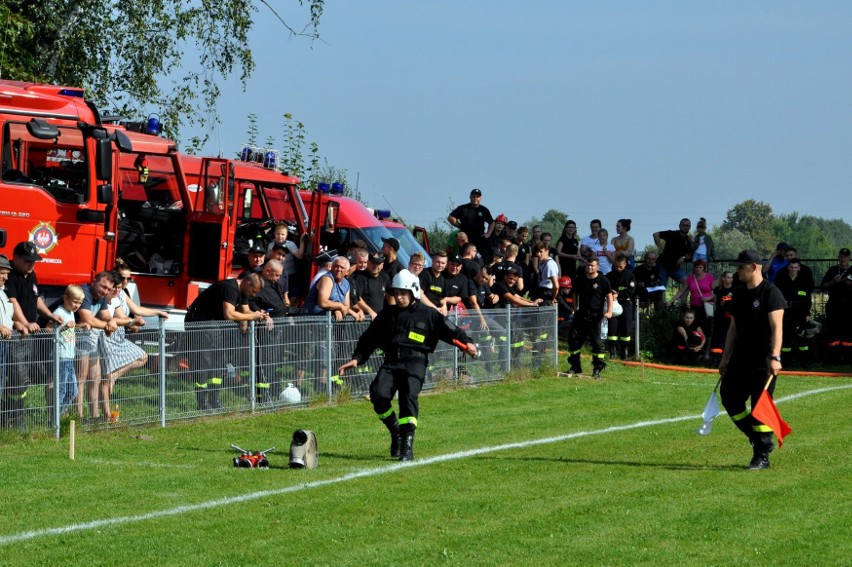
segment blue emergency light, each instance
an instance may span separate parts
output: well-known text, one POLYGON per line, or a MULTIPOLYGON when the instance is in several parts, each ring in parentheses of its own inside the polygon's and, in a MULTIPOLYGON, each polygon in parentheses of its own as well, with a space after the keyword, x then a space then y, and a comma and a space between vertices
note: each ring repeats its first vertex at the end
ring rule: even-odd
POLYGON ((163 127, 161 122, 156 114, 153 114, 148 117, 146 124, 146 134, 158 136, 162 133, 163 127))
POLYGON ((59 95, 75 97, 80 98, 84 98, 84 94, 83 90, 75 89, 71 89, 65 88, 67 89, 61 89, 58 93, 59 95))
POLYGON ((331 184, 331 194, 334 194, 341 195, 344 193, 345 185, 342 183, 336 182, 331 184))
POLYGON ((318 183, 317 185, 317 189, 321 191, 323 193, 328 194, 330 191, 330 187, 328 183, 318 183))
POLYGON ((391 216, 391 211, 389 210, 381 210, 377 209, 376 211, 375 209, 375 216, 380 220, 385 220, 390 218, 391 216))

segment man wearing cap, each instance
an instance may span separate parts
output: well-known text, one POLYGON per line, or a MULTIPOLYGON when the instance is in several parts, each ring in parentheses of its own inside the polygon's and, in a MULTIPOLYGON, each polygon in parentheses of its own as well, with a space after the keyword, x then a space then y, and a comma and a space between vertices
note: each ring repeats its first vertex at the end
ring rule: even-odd
POLYGON ((481 204, 482 194, 480 189, 473 189, 470 194, 470 202, 466 204, 458 206, 451 212, 447 218, 448 222, 455 227, 459 228, 467 234, 470 241, 478 245, 484 251, 490 250, 483 241, 483 237, 488 229, 492 224, 494 220, 489 209, 481 204))
MULTIPOLYGON (((185 339, 196 343, 186 350, 189 358, 189 369, 195 381, 198 410, 221 409, 223 405, 220 399, 220 392, 224 384, 222 372, 227 366, 225 358, 226 351, 232 353, 234 344, 239 344, 235 328, 222 325, 215 326, 199 325, 185 333, 185 339)), ((186 323, 213 321, 231 321, 239 323, 242 328, 250 321, 263 321, 269 318, 268 311, 249 311, 248 300, 259 294, 266 284, 260 274, 253 273, 242 279, 227 279, 216 282, 203 291, 190 305, 185 319, 186 323)))
POLYGON ((723 405, 734 423, 748 438, 753 448, 753 456, 748 468, 754 470, 769 468, 769 453, 773 450, 772 429, 755 418, 746 406, 746 400, 752 399, 750 404, 753 409, 765 388, 772 394, 775 387, 775 378, 782 367, 781 358, 783 319, 786 302, 780 290, 762 276, 762 257, 754 250, 743 250, 737 257, 737 272, 742 285, 734 289, 729 304, 732 317, 719 367, 721 378, 720 394, 723 405))
POLYGON ((400 271, 405 268, 397 258, 400 247, 400 242, 395 238, 386 238, 382 238, 383 243, 381 253, 384 257, 384 272, 391 280, 400 271))
MULTIPOLYGON (((4 416, 21 423, 23 419, 23 410, 29 382, 47 382, 49 378, 43 368, 50 355, 47 341, 28 336, 39 331, 40 327, 37 321, 40 315, 49 320, 61 324, 61 318, 51 312, 38 292, 37 276, 34 270, 35 263, 42 260, 34 243, 27 241, 16 244, 14 249, 10 272, 5 290, 13 308, 13 321, 17 323, 23 339, 17 343, 10 353, 10 369, 9 380, 2 393, 3 399, 4 416)), ((49 394, 45 388, 45 396, 49 394)))
POLYGON ((850 269, 850 248, 841 248, 838 255, 838 264, 828 269, 821 283, 821 289, 828 293, 828 301, 825 308, 826 318, 823 329, 830 352, 835 360, 840 361, 845 357, 848 362, 852 356, 852 269, 850 269))
POLYGON ((244 279, 249 273, 261 273, 266 259, 266 249, 259 241, 250 247, 247 256, 247 268, 240 275, 240 279, 244 279))
POLYGON ((368 256, 366 269, 362 271, 356 271, 350 278, 353 296, 358 298, 355 307, 373 320, 384 307, 389 291, 390 279, 383 271, 385 258, 382 254, 376 253, 368 256))
MULTIPOLYGON (((542 299, 529 300, 522 296, 517 287, 520 276, 520 271, 514 263, 505 266, 495 276, 495 282, 491 288, 492 293, 496 294, 498 301, 497 306, 501 308, 508 306, 513 308, 534 307, 541 305, 542 299)), ((509 345, 511 349, 513 363, 518 363, 524 346, 524 330, 525 324, 512 324, 509 340, 509 345)))

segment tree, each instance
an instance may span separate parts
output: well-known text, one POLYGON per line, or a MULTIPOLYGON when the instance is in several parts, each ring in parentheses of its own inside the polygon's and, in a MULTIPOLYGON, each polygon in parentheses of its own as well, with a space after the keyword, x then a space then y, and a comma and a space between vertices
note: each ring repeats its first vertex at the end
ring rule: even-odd
POLYGON ((829 220, 807 215, 801 216, 796 212, 776 217, 774 224, 774 234, 778 240, 787 242, 797 249, 800 257, 813 259, 834 258, 839 248, 847 245, 852 239, 852 228, 844 221, 840 219, 829 220))
POLYGON ((768 254, 775 249, 775 237, 773 233, 773 222, 775 217, 770 205, 764 202, 750 199, 736 205, 728 211, 726 217, 721 226, 721 230, 735 230, 750 237, 760 253, 768 254))
POLYGON ((714 242, 716 259, 725 260, 731 260, 736 259, 738 255, 742 250, 749 249, 754 249, 757 247, 753 238, 749 235, 735 228, 727 228, 714 231, 712 235, 714 242))
POLYGON ((526 226, 531 227, 537 224, 542 227, 543 232, 550 232, 553 236, 554 242, 560 237, 565 223, 568 219, 568 215, 564 212, 554 209, 550 209, 545 212, 541 218, 533 217, 527 221, 526 226))
MULTIPOLYGON (((4 78, 85 87, 88 96, 102 107, 110 107, 121 115, 137 120, 156 108, 169 136, 177 138, 182 126, 205 126, 218 120, 217 105, 220 94, 220 81, 237 73, 244 86, 255 67, 249 42, 255 19, 261 10, 252 0, 43 0, 0 0, 0 15, 4 20, 4 48, 0 57, 4 78)), ((292 28, 278 14, 267 0, 260 0, 264 11, 271 12, 291 34, 315 39, 325 0, 299 0, 299 4, 309 8, 310 22, 301 29, 292 28)), ((201 146, 205 139, 193 139, 192 146, 201 146)))

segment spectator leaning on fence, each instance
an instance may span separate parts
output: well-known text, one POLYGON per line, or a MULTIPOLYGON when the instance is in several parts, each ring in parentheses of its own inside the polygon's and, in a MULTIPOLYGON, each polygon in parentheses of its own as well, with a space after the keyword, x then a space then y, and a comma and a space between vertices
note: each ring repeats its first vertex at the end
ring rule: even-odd
MULTIPOLYGON (((5 389, 7 372, 7 362, 11 337, 16 325, 21 325, 13 321, 13 306, 5 292, 5 286, 12 267, 8 259, 5 255, 0 255, 0 393, 5 389)), ((5 407, 0 417, 5 427, 6 419, 5 407)))
MULTIPOLYGON (((224 382, 223 375, 226 370, 226 355, 234 355, 233 349, 225 350, 235 341, 229 340, 229 335, 234 335, 236 329, 223 326, 205 326, 199 329, 187 329, 185 335, 184 350, 186 354, 186 368, 194 379, 198 410, 223 409, 220 395, 224 382)), ((189 323, 212 321, 229 321, 238 322, 243 328, 249 321, 264 321, 270 316, 266 311, 251 312, 247 301, 258 294, 265 285, 263 280, 259 274, 254 273, 243 279, 228 279, 217 281, 202 292, 189 307, 185 321, 189 323)))
POLYGON ((77 347, 79 364, 77 378, 80 391, 75 402, 78 417, 83 418, 83 396, 87 392, 90 411, 90 417, 93 422, 101 421, 99 410, 99 390, 101 378, 101 366, 99 354, 99 346, 100 338, 103 333, 113 333, 119 328, 108 312, 108 303, 116 284, 116 273, 111 271, 104 271, 95 275, 91 283, 81 286, 84 293, 84 299, 77 313, 79 321, 88 325, 91 329, 87 334, 79 336, 77 347))
POLYGON ((48 320, 58 322, 39 295, 35 264, 42 260, 33 242, 25 241, 17 244, 13 251, 12 267, 6 286, 6 293, 14 308, 13 320, 20 324, 19 328, 23 338, 9 353, 10 365, 7 385, 3 392, 3 406, 7 411, 7 416, 14 426, 24 426, 24 408, 29 385, 45 385, 45 400, 48 405, 53 398, 52 382, 46 368, 45 360, 48 355, 48 342, 29 336, 39 331, 38 316, 42 315, 48 320))

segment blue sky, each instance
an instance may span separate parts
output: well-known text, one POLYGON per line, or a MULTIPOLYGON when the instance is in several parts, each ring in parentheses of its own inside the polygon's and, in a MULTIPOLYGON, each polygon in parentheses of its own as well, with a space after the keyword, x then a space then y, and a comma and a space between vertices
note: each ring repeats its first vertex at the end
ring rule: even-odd
MULTIPOLYGON (((616 219, 630 217, 639 248, 650 242, 653 231, 676 227, 680 217, 706 217, 711 226, 720 223, 731 206, 750 197, 770 203, 777 214, 793 212, 852 221, 852 158, 852 2, 689 2, 457 1, 326 0, 318 41, 290 37, 263 5, 252 42, 257 68, 244 93, 237 80, 226 83, 220 107, 221 124, 204 153, 235 152, 246 139, 248 113, 258 114, 261 142, 271 135, 281 145, 284 113, 293 113, 330 163, 346 170, 370 205, 387 209, 387 200, 409 224, 427 225, 446 217, 451 205, 467 202, 470 188, 481 187, 484 205, 521 223, 551 207, 568 213, 583 228, 596 216, 613 232, 616 219)), ((307 21, 307 13, 293 0, 272 3, 292 26, 307 21)))

